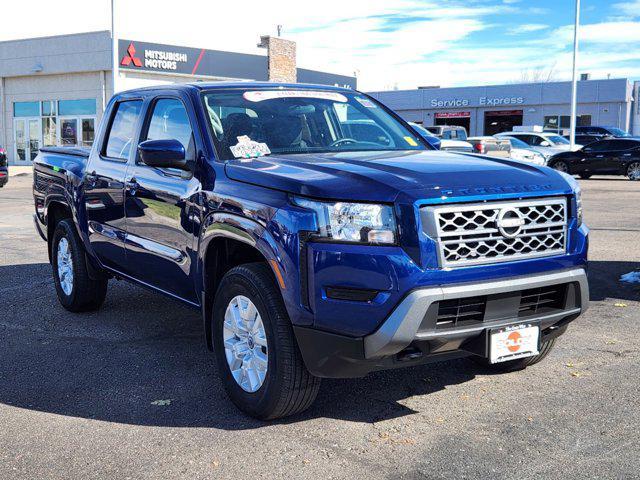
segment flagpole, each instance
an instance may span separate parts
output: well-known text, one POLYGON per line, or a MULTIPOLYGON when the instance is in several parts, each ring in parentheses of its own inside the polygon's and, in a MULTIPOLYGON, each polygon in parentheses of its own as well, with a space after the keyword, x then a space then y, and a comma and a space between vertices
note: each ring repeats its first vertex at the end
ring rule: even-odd
POLYGON ((578 49, 579 35, 580 13, 580 0, 576 0, 575 7, 574 45, 573 54, 572 94, 571 103, 570 139, 570 147, 572 151, 575 147, 575 133, 577 121, 577 69, 578 49))
POLYGON ((119 65, 118 48, 118 42, 116 37, 115 26, 115 4, 116 0, 111 0, 111 28, 112 50, 112 84, 113 94, 117 93, 117 82, 119 73, 118 70, 119 65))

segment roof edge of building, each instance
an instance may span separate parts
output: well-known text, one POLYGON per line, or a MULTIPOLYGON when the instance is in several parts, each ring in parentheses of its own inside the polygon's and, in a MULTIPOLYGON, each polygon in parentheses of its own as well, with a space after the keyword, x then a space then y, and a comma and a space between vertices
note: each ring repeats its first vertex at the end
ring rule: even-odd
POLYGON ((50 39, 59 39, 71 37, 91 35, 98 34, 104 34, 111 35, 110 30, 95 30, 97 31, 80 32, 64 34, 54 35, 40 36, 20 38, 0 41, 0 45, 17 42, 32 42, 50 39))

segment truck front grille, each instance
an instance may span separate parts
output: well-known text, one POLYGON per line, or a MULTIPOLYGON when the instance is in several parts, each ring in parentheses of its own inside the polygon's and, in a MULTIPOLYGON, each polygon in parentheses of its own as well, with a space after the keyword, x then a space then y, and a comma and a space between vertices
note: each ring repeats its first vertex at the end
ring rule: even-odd
POLYGON ((564 197, 537 200, 458 205, 441 207, 426 207, 422 209, 422 219, 426 234, 438 243, 439 259, 442 268, 494 263, 506 261, 563 254, 566 250, 567 222, 567 205, 564 197))

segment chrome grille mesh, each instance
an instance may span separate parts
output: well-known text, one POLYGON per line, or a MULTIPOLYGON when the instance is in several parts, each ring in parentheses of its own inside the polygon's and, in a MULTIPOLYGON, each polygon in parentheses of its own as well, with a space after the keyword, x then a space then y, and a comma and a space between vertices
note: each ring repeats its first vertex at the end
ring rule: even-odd
POLYGON ((493 263, 504 261, 563 254, 566 250, 567 207, 565 198, 551 198, 539 200, 488 203, 439 207, 426 207, 421 210, 425 232, 438 243, 440 266, 451 267, 493 263))

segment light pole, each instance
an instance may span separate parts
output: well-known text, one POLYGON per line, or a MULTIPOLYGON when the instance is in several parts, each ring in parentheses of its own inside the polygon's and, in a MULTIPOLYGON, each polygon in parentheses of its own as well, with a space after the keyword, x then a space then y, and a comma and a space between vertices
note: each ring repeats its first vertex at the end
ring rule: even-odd
POLYGON ((571 109, 570 132, 570 147, 572 151, 575 147, 575 133, 577 121, 577 67, 579 35, 580 13, 580 0, 576 0, 575 7, 574 45, 573 54, 573 64, 572 87, 571 109))
POLYGON ((117 93, 118 68, 119 64, 118 51, 118 42, 116 37, 115 26, 115 6, 116 0, 111 0, 111 29, 112 51, 112 84, 113 94, 117 93))

